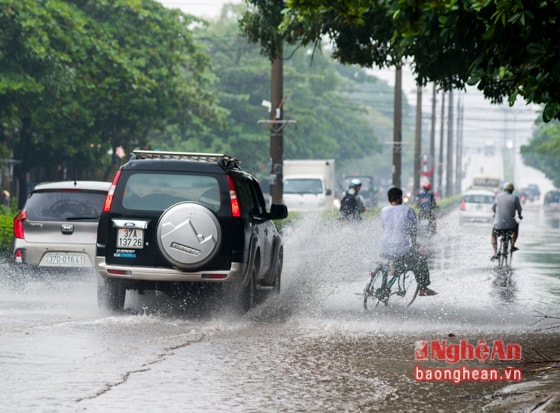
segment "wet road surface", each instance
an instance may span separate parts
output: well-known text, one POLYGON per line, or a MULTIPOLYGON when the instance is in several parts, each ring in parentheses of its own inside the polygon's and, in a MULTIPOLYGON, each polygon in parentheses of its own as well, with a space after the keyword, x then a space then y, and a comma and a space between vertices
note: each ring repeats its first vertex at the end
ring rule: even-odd
MULTIPOLYGON (((414 367, 454 367, 445 361, 415 361, 415 344, 419 341, 479 344, 480 340, 520 344, 526 357, 558 348, 557 329, 550 327, 554 320, 539 321, 541 314, 557 315, 560 292, 559 259, 560 211, 544 211, 541 205, 527 205, 521 227, 520 250, 514 254, 512 286, 503 288, 490 261, 490 226, 481 224, 459 226, 457 210, 440 219, 437 236, 425 244, 432 253, 430 260, 432 288, 440 294, 433 297, 419 297, 410 308, 395 298, 389 307, 364 312, 362 293, 371 267, 378 261, 376 250, 381 228, 377 217, 356 226, 323 221, 312 216, 285 230, 285 263, 281 296, 268 296, 259 306, 240 319, 217 312, 192 313, 186 304, 160 295, 128 296, 125 314, 104 314, 97 309, 94 275, 33 280, 18 289, 9 280, 17 276, 4 266, 0 292, 1 391, 7 411, 83 412, 202 411, 258 412, 461 411, 479 411, 497 400, 496 392, 509 383, 467 381, 460 383, 415 381, 414 367)), ((525 382, 533 377, 532 368, 517 360, 471 360, 458 364, 473 367, 522 367, 525 382)))

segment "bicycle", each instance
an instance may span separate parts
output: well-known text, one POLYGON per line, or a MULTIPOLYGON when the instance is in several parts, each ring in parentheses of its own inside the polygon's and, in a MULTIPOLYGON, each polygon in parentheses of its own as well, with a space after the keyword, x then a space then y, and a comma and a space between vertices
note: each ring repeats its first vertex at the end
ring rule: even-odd
POLYGON ((509 274, 511 271, 511 265, 513 250, 511 246, 513 230, 508 229, 506 230, 497 230, 497 234, 499 238, 498 251, 497 255, 498 261, 497 270, 502 270, 509 274))
POLYGON ((404 298, 409 290, 415 290, 407 306, 410 306, 415 300, 418 295, 420 289, 416 282, 415 276, 409 273, 409 268, 403 263, 398 262, 398 260, 389 260, 385 262, 378 264, 374 271, 370 271, 370 278, 363 293, 364 299, 364 309, 368 311, 368 300, 375 301, 375 308, 382 302, 386 307, 392 295, 396 295, 404 298), (396 291, 393 290, 396 283, 396 291))

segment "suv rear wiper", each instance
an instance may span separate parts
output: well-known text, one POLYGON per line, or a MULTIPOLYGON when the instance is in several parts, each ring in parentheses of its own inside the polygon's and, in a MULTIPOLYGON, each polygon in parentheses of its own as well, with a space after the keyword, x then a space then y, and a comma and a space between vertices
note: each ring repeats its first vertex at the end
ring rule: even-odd
POLYGON ((66 219, 67 221, 84 220, 98 220, 99 218, 99 216, 75 216, 71 217, 67 217, 66 219))

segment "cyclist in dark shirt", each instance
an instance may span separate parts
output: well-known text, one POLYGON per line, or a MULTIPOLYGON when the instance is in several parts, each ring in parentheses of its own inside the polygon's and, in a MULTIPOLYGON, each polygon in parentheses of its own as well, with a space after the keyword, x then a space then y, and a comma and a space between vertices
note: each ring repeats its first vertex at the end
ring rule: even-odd
POLYGON ((507 182, 503 188, 504 191, 496 197, 492 206, 492 210, 494 211, 494 224, 491 236, 491 243, 494 254, 491 258, 492 261, 498 259, 497 254, 497 240, 499 233, 505 230, 512 230, 512 252, 519 250, 515 245, 519 232, 519 223, 515 220, 516 211, 520 220, 523 219, 522 214, 522 207, 519 198, 513 193, 514 189, 514 184, 507 182))

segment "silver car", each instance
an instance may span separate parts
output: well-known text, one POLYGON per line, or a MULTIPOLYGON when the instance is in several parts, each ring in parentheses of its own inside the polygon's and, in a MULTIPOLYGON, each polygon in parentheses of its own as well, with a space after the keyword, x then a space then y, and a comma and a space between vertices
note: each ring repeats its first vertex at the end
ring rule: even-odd
POLYGON ((95 262, 95 249, 98 221, 111 183, 100 181, 63 181, 37 184, 28 196, 24 207, 14 219, 14 237, 13 260, 16 265, 29 266, 35 269, 93 269, 95 262))
POLYGON ((460 223, 469 222, 482 222, 491 223, 493 220, 493 214, 492 207, 495 197, 495 193, 484 190, 469 190, 462 195, 459 214, 460 223))

